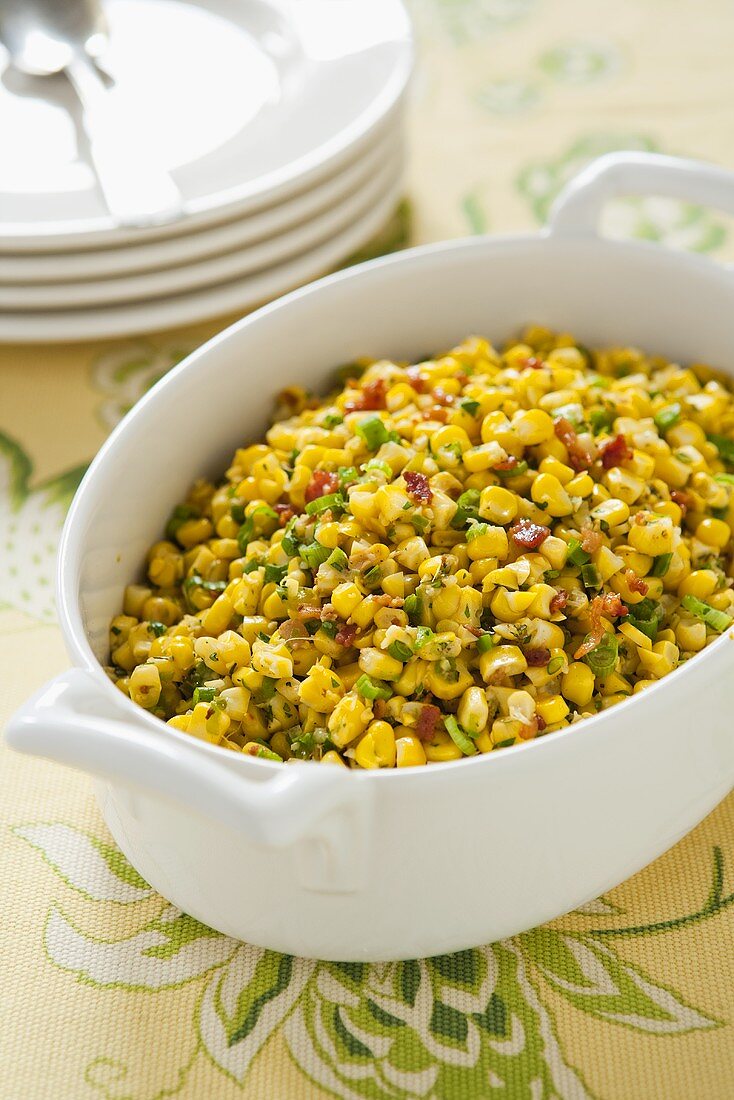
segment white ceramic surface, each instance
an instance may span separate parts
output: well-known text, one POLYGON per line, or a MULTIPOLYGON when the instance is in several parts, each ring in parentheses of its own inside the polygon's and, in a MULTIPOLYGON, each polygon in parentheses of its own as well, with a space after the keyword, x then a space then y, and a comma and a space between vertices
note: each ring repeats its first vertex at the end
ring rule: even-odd
MULTIPOLYGON (((154 140, 157 157, 171 172, 183 195, 188 224, 193 228, 245 214, 311 186, 360 151, 403 96, 411 65, 412 51, 409 22, 401 0, 236 0, 107 0, 111 46, 102 61, 112 78, 110 96, 119 108, 137 119, 141 137, 154 140)), ((0 234, 3 248, 16 251, 76 247, 176 236, 181 229, 175 224, 144 230, 115 227, 106 209, 80 133, 78 107, 67 81, 48 79, 41 84, 10 70, 5 52, 0 53, 0 234)))
POLYGON ((402 142, 402 114, 398 114, 387 128, 381 128, 376 140, 352 162, 310 189, 268 208, 234 220, 159 240, 135 242, 117 247, 58 252, 4 253, 0 247, 0 285, 37 284, 54 284, 126 276, 143 272, 191 264, 203 259, 253 247, 269 240, 277 241, 286 233, 342 202, 362 186, 387 162, 395 159, 402 142))
POLYGON ((287 261, 332 240, 347 228, 364 217, 398 180, 402 165, 401 152, 394 153, 354 192, 291 230, 241 250, 225 253, 180 266, 114 278, 46 285, 0 286, 0 309, 32 314, 38 311, 80 307, 86 309, 128 302, 149 302, 243 278, 287 261))
POLYGON ((234 447, 261 435, 272 395, 294 380, 319 387, 337 365, 364 354, 412 359, 479 331, 500 342, 530 320, 571 331, 589 345, 630 342, 679 360, 708 362, 732 373, 734 274, 700 257, 669 252, 653 244, 601 241, 594 232, 601 206, 609 194, 646 191, 712 203, 734 213, 734 177, 715 168, 646 155, 623 154, 603 159, 566 192, 544 237, 478 238, 421 248, 334 275, 264 308, 208 343, 171 372, 141 400, 101 449, 76 495, 62 537, 58 586, 59 616, 74 668, 46 686, 12 718, 6 734, 11 746, 82 768, 101 778, 100 800, 107 823, 126 856, 152 885, 181 908, 219 930, 277 950, 332 959, 384 960, 448 952, 518 933, 596 897, 659 855, 709 812, 734 784, 734 746, 730 718, 734 702, 734 631, 729 631, 664 681, 577 726, 479 758, 404 770, 349 771, 302 762, 283 766, 236 755, 166 727, 123 697, 103 674, 108 622, 172 506, 196 475, 221 472, 234 447), (151 484, 152 438, 167 460, 151 484))
POLYGON ((366 212, 341 231, 315 248, 252 275, 171 297, 84 309, 70 309, 27 313, 0 311, 0 341, 20 343, 65 342, 135 335, 186 325, 257 305, 322 274, 340 263, 365 244, 382 228, 397 205, 401 190, 401 182, 392 180, 366 212))

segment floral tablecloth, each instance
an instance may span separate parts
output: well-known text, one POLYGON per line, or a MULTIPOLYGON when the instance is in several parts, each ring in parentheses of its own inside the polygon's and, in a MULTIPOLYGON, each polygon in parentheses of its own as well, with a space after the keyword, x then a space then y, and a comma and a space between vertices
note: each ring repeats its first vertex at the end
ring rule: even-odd
MULTIPOLYGON (((734 796, 658 862, 582 911, 514 939, 448 957, 378 966, 319 964, 253 949, 204 928, 157 897, 110 843, 85 778, 54 765, 17 757, 2 747, 0 762, 0 1094, 3 1100, 184 1100, 366 1098, 373 1100, 582 1100, 727 1100, 734 1095, 734 796)), ((378 248, 402 244, 411 223, 414 241, 539 225, 563 180, 595 153, 629 147, 704 157, 734 167, 732 35, 734 8, 725 0, 672 3, 668 0, 413 0, 421 53, 412 109, 408 200, 378 248)), ((229 319, 194 329, 107 344, 0 348, 0 722, 32 690, 68 664, 53 615, 52 559, 64 513, 86 464, 113 425, 156 378, 229 319)), ((609 213, 609 231, 720 255, 734 239, 726 219, 699 206, 647 198, 616 203, 609 213)))

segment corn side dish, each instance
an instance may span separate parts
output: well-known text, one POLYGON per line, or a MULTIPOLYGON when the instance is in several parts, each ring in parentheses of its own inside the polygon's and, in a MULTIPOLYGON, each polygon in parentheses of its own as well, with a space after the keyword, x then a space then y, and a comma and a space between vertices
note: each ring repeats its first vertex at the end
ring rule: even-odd
POLYGON ((131 699, 175 728, 212 743, 269 760, 308 759, 367 769, 415 766, 472 756, 546 735, 640 692, 696 654, 731 625, 734 612, 730 557, 734 506, 734 398, 724 382, 703 365, 684 367, 627 347, 590 351, 566 335, 534 327, 500 353, 483 338, 471 338, 445 355, 415 364, 365 360, 342 370, 342 388, 324 400, 294 388, 284 392, 266 440, 237 450, 221 484, 197 481, 147 556, 147 583, 127 586, 122 613, 111 622, 109 675, 131 699))

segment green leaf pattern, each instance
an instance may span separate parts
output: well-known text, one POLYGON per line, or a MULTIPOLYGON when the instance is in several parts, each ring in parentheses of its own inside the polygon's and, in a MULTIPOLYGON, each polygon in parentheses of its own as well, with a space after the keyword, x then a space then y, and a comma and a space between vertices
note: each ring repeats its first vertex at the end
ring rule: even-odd
MULTIPOLYGON (((53 903, 47 919, 44 942, 49 961, 78 980, 106 991, 160 990, 197 982, 202 986, 189 1040, 226 1076, 243 1085, 255 1059, 275 1033, 282 1035, 293 1061, 307 1078, 341 1100, 461 1100, 491 1096, 499 1100, 591 1100, 592 1093, 563 1050, 555 1029, 554 1009, 561 1001, 590 1018, 653 1035, 672 1035, 715 1028, 720 1023, 619 955, 614 944, 615 928, 587 931, 575 926, 592 916, 619 919, 620 909, 606 898, 587 904, 560 927, 546 926, 499 943, 448 955, 389 964, 331 963, 300 959, 240 943, 210 929, 162 901, 154 916, 148 915, 157 898, 114 847, 61 822, 16 826, 13 833, 37 851, 63 882, 89 903, 123 905, 130 914, 144 904, 146 913, 131 934, 108 942, 95 937, 53 903)), ((108 1077, 113 1071, 102 1054, 90 1064, 88 1079, 108 1096, 108 1077)), ((716 871, 721 906, 725 906, 723 857, 717 848, 716 871)), ((617 935, 644 934, 644 926, 618 927, 617 935)), ((191 1066, 182 1062, 177 1089, 182 1087, 191 1066)), ((704 906, 695 919, 705 919, 717 909, 704 906)))

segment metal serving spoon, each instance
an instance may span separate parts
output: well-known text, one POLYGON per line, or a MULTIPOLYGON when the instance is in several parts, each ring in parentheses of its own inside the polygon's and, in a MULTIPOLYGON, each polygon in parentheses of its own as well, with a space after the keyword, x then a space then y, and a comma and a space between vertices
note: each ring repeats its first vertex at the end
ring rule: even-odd
POLYGON ((117 108, 109 94, 92 59, 103 53, 108 41, 107 24, 98 0, 0 0, 0 39, 6 47, 16 68, 26 74, 40 77, 65 72, 82 104, 84 125, 96 174, 110 214, 119 226, 146 227, 173 220, 183 212, 182 196, 168 173, 156 164, 149 148, 132 121, 117 108))

